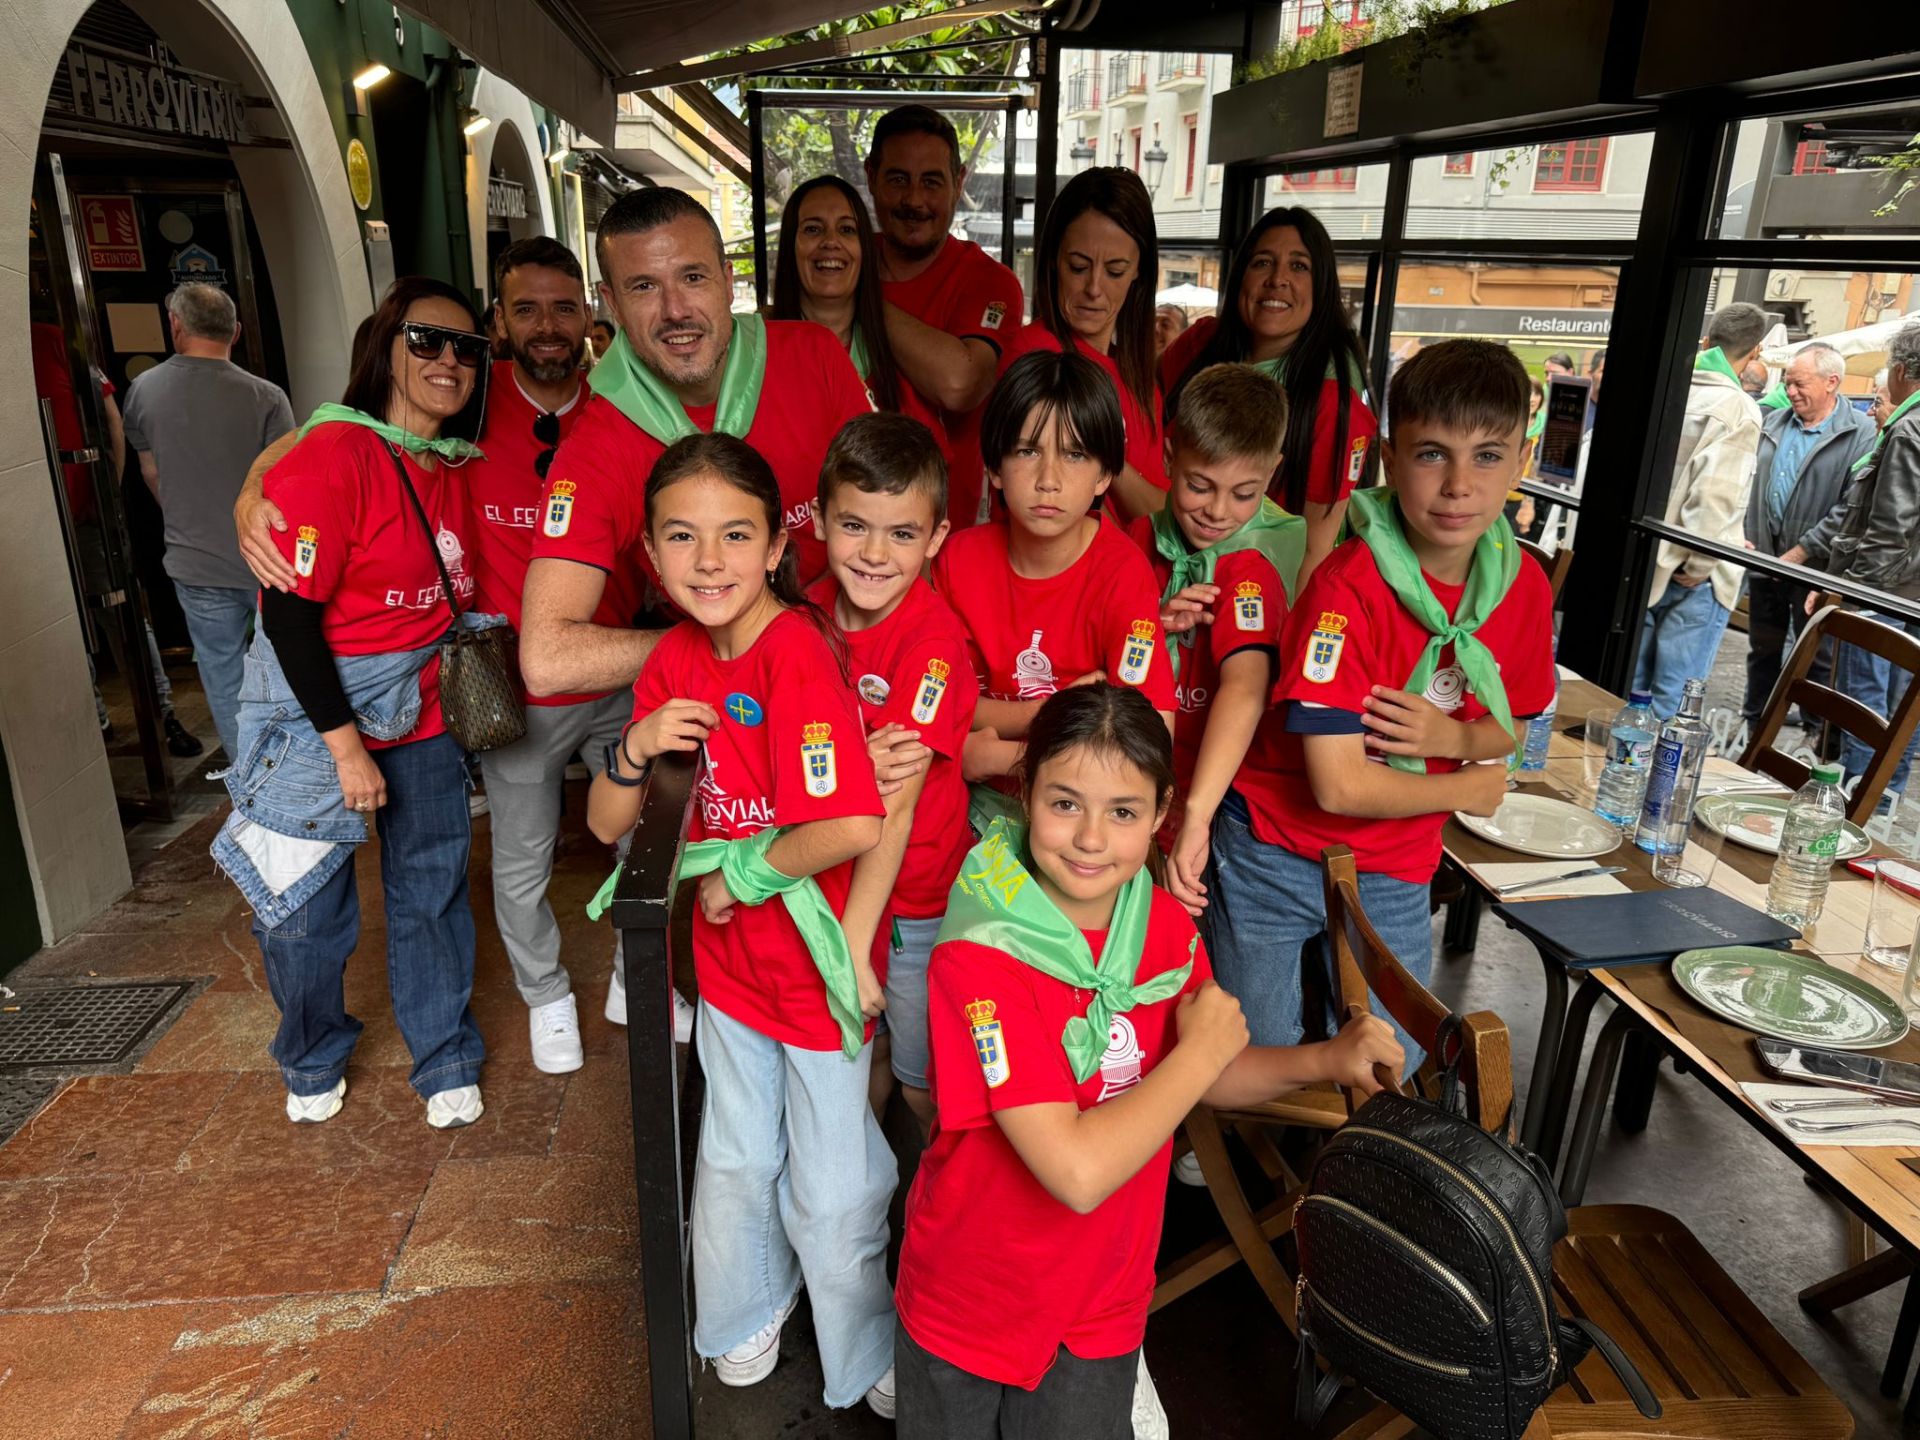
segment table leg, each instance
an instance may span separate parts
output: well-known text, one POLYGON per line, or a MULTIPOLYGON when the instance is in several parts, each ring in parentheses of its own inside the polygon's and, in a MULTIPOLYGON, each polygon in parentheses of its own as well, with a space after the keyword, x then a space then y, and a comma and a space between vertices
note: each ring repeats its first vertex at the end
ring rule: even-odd
MULTIPOLYGON (((1578 987, 1568 1008, 1558 1047, 1558 1062, 1547 1082, 1549 1088, 1535 1153, 1541 1157, 1551 1171, 1558 1159, 1566 1121, 1570 1109, 1591 1014, 1604 989, 1589 977, 1578 987)), ((1544 1083, 1536 1076, 1536 1084, 1544 1083)))
POLYGON ((1443 949, 1449 953, 1470 951, 1475 947, 1484 905, 1484 897, 1477 885, 1470 880, 1465 885, 1462 894, 1450 902, 1443 932, 1443 949))
MULTIPOLYGON (((1920 1337, 1920 1280, 1909 1279, 1881 1380, 1881 1393, 1888 1397, 1898 1397, 1905 1386, 1916 1342, 1920 1337)), ((1920 1394, 1920 1385, 1915 1390, 1920 1394)))
POLYGON ((1633 1017, 1627 1008, 1618 1006, 1602 1029, 1589 1069, 1578 1115, 1570 1142, 1560 1184, 1562 1202, 1570 1208, 1582 1202, 1600 1132, 1601 1124, 1618 1067, 1621 1051, 1633 1017))
POLYGON ((1546 995, 1522 1132, 1522 1143, 1529 1149, 1537 1149, 1548 1109, 1550 1084, 1558 1060, 1562 1035, 1568 1007, 1568 977, 1563 967, 1538 951, 1546 981, 1546 995))
POLYGON ((1657 1046, 1648 1038, 1636 1032, 1628 1038, 1623 1054, 1621 1071, 1615 1097, 1613 1115, 1615 1125, 1624 1133, 1637 1134, 1643 1132, 1648 1122, 1662 1056, 1657 1046))

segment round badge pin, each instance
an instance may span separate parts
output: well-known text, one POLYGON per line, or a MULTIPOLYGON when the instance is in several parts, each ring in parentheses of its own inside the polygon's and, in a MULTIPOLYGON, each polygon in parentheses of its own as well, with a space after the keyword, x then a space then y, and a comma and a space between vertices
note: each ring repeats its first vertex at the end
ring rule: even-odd
POLYGON ((726 697, 723 706, 725 713, 741 726, 752 727, 760 725, 764 719, 764 712, 759 702, 742 692, 735 692, 726 697))
POLYGON ((877 674, 870 673, 860 677, 857 686, 858 692, 864 701, 875 706, 883 704, 890 695, 890 684, 885 678, 877 674))

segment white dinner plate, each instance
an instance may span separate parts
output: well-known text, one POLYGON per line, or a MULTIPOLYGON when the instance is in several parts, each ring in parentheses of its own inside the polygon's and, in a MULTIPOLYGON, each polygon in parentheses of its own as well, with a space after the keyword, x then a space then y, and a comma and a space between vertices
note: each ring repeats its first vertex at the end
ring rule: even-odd
POLYGON ((1532 856, 1556 859, 1590 858, 1608 854, 1619 846, 1623 838, 1619 829, 1590 811, 1566 801, 1524 792, 1510 792, 1491 818, 1457 813, 1455 818, 1470 831, 1499 846, 1532 856))
MULTIPOLYGON (((1723 793, 1703 797, 1696 803, 1695 818, 1708 828, 1745 847, 1767 854, 1777 854, 1792 796, 1744 793, 1723 793)), ((1844 861, 1868 853, 1872 844, 1861 828, 1845 821, 1835 861, 1844 861)))

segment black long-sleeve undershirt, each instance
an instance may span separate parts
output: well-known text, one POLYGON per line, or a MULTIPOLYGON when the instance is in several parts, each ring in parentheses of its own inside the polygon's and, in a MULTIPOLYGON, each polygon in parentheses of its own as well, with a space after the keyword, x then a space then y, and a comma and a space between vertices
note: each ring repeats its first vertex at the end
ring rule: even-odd
POLYGON ((261 622, 293 694, 316 731, 323 733, 354 723, 354 713, 341 683, 332 650, 321 629, 326 604, 264 587, 261 602, 261 622))

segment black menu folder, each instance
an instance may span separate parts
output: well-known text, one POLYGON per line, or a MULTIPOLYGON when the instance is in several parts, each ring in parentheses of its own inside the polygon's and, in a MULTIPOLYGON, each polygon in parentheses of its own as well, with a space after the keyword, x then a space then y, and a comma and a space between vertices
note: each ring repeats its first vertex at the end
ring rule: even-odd
POLYGON ((1666 961, 1684 950, 1737 944, 1786 949, 1800 932, 1749 905, 1707 888, 1665 888, 1610 895, 1534 901, 1498 907, 1501 919, 1530 938, 1553 958, 1572 968, 1599 968, 1666 961))

